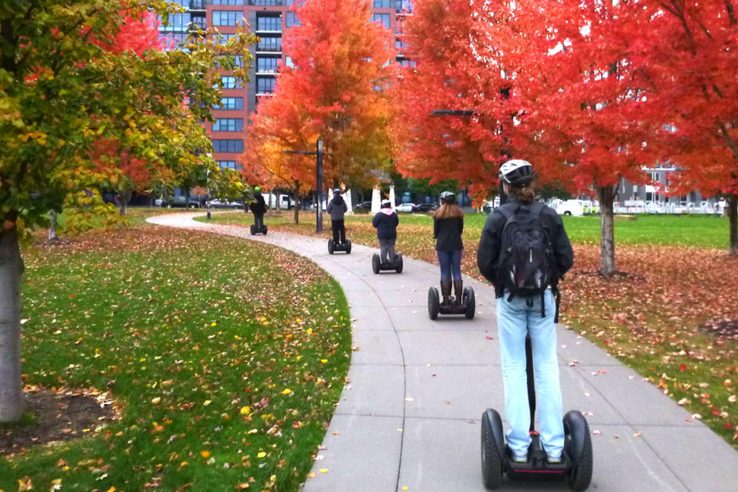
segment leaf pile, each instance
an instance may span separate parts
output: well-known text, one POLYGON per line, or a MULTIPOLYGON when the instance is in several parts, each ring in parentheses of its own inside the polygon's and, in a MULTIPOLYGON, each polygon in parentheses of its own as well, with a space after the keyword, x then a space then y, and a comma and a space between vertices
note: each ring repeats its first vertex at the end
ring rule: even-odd
POLYGON ((144 227, 120 231, 90 233, 64 246, 32 248, 25 252, 26 268, 24 292, 24 378, 27 383, 46 387, 91 388, 108 391, 122 405, 122 419, 86 440, 63 443, 52 449, 35 449, 11 459, 0 458, 0 489, 14 490, 23 479, 46 491, 58 483, 86 490, 142 490, 146 488, 212 490, 297 490, 305 479, 345 380, 350 354, 350 335, 347 305, 337 285, 316 266, 284 250, 206 234, 144 227))

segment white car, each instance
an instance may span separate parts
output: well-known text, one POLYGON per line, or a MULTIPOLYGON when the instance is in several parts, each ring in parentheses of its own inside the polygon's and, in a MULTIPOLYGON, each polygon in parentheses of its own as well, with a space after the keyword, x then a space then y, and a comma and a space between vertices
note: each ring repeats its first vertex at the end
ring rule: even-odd
POLYGON ((571 199, 569 200, 562 200, 555 203, 553 207, 559 215, 578 216, 584 216, 584 205, 583 200, 571 199))
POLYGON ((398 204, 395 208, 396 212, 410 213, 415 211, 416 207, 416 205, 412 203, 404 203, 399 205, 398 204))

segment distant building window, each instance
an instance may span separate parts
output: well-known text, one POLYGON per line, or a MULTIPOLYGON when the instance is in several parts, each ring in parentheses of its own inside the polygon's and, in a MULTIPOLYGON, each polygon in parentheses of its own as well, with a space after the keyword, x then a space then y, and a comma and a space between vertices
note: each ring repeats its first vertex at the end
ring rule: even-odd
POLYGON ((272 77, 257 77, 256 84, 257 82, 257 93, 262 94, 270 94, 274 92, 276 82, 276 78, 272 77))
POLYGON ((184 32, 188 30, 189 25, 191 21, 191 17, 190 13, 177 13, 169 15, 168 21, 166 25, 162 23, 159 27, 160 32, 178 32, 176 31, 184 32))
POLYGON ((257 31, 264 31, 281 32, 281 16, 257 16, 257 31))
POLYGON ((239 139, 213 139, 212 143, 213 145, 214 152, 221 153, 239 153, 243 152, 243 140, 239 139))
POLYGON ((192 23, 200 29, 205 30, 206 28, 206 20, 205 16, 192 16, 192 23))
POLYGON ((238 169, 238 162, 234 160, 218 160, 217 162, 220 168, 223 169, 238 169))
POLYGON ((287 13, 286 11, 285 24, 287 28, 289 28, 295 26, 299 26, 301 25, 299 20, 295 12, 288 11, 287 13))
POLYGON ((399 65, 404 68, 412 68, 416 67, 416 63, 415 60, 403 59, 397 60, 399 65))
POLYGON ((277 71, 278 62, 280 59, 276 57, 257 57, 257 64, 256 71, 259 73, 276 73, 277 71))
POLYGON ((390 14, 386 13, 374 13, 372 16, 372 21, 376 22, 382 25, 386 28, 389 29, 391 25, 390 14))
POLYGON ((243 15, 242 12, 234 11, 213 11, 213 26, 235 26, 241 20, 243 15))
POLYGON ((212 5, 219 5, 238 6, 242 6, 245 4, 244 0, 212 0, 212 5))
POLYGON ((213 109, 230 110, 243 110, 243 97, 222 97, 220 105, 214 105, 213 109))
POLYGON ((218 35, 214 35, 213 38, 214 41, 222 45, 224 45, 231 39, 237 36, 236 34, 220 34, 218 35))
POLYGON ((282 52, 282 37, 271 37, 260 37, 257 46, 257 51, 282 52))
POLYGON ((374 0, 373 3, 373 7, 376 8, 390 8, 391 0, 374 0))
POLYGON ((243 130, 243 124, 244 120, 241 118, 224 118, 220 119, 216 119, 212 126, 212 132, 239 132, 243 130))
POLYGON ((395 0, 395 6, 396 12, 400 13, 401 12, 412 13, 413 11, 413 4, 411 0, 395 0))
POLYGON ((233 76, 221 76, 221 87, 224 89, 238 89, 243 88, 243 82, 241 78, 233 76))
POLYGON ((282 5, 282 0, 250 0, 250 4, 257 6, 277 6, 282 5))

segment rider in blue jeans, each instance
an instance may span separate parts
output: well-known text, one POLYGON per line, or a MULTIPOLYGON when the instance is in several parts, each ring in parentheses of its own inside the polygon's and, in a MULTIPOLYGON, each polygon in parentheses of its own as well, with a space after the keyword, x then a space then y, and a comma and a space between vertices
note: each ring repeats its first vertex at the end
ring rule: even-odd
MULTIPOLYGON (((497 300, 497 319, 505 402, 505 414, 510 426, 506 437, 514 462, 526 462, 531 439, 529 433, 531 421, 527 386, 525 340, 527 334, 531 341, 537 413, 540 426, 540 438, 550 464, 560 462, 564 444, 564 432, 562 420, 562 401, 556 350, 557 346, 555 321, 556 305, 551 287, 546 289, 543 295, 529 297, 508 295, 498 270, 503 228, 507 219, 502 211, 494 210, 488 219, 483 230, 478 252, 478 267, 485 278, 494 284, 497 300)), ((504 190, 511 200, 500 208, 507 207, 511 212, 522 205, 529 206, 536 201, 532 185, 534 176, 531 164, 522 160, 511 160, 502 165, 500 175, 504 190)), ((573 265, 573 251, 560 218, 551 208, 544 206, 540 213, 540 220, 550 239, 553 266, 556 276, 554 285, 573 265)))
POLYGON ((448 190, 440 194, 441 204, 434 214, 434 238, 436 242, 436 249, 441 271, 441 282, 442 304, 449 304, 451 297, 451 284, 453 280, 455 294, 454 303, 459 304, 462 299, 463 284, 461 274, 461 261, 463 248, 462 237, 464 218, 464 213, 456 203, 456 195, 448 190))

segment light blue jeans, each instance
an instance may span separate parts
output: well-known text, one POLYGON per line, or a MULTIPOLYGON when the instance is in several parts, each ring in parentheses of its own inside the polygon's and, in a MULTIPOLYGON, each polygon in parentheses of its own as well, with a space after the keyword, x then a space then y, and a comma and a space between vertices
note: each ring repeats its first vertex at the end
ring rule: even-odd
POLYGON ((508 302, 509 292, 497 300, 497 318, 505 401, 505 415, 509 425, 507 436, 508 445, 515 456, 527 456, 529 443, 530 412, 527 388, 525 344, 526 333, 531 337, 536 395, 536 412, 541 442, 548 456, 558 458, 563 450, 564 434, 562 419, 562 402, 557 359, 557 346, 556 327, 554 323, 555 307, 554 297, 550 289, 544 293, 545 318, 541 316, 541 295, 530 298, 515 297, 508 302))

